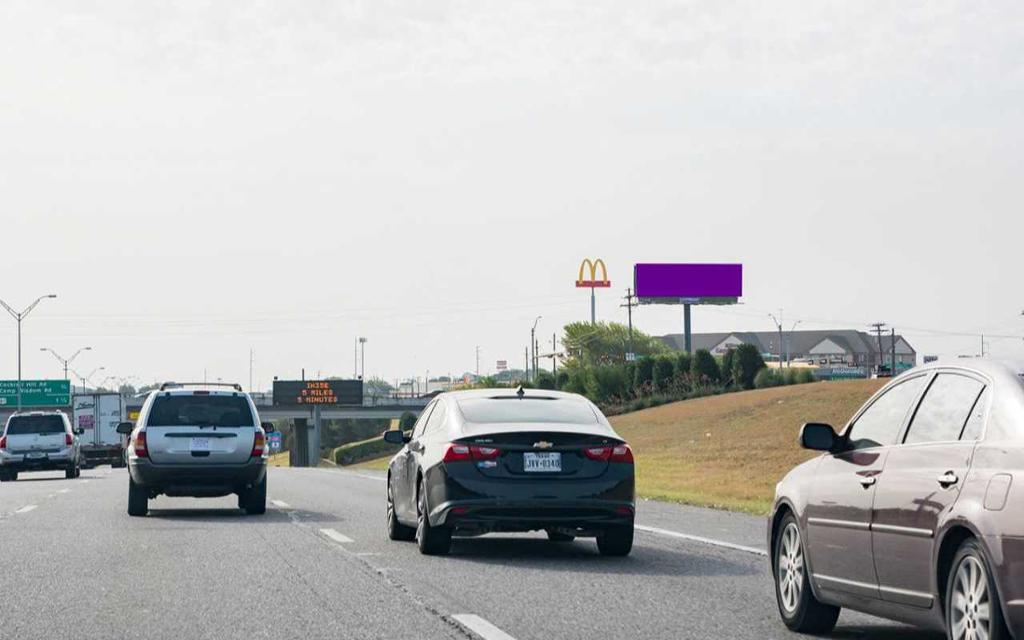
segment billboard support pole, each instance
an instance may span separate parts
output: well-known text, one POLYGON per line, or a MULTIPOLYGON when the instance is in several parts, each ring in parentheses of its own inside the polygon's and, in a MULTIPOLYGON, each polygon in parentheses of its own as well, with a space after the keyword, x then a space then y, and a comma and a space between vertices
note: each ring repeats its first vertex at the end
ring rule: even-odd
POLYGON ((684 303, 684 334, 685 352, 692 355, 692 336, 691 313, 691 303, 684 303))
POLYGON ((591 319, 592 325, 596 325, 596 291, 595 287, 591 287, 592 294, 591 297, 591 319))

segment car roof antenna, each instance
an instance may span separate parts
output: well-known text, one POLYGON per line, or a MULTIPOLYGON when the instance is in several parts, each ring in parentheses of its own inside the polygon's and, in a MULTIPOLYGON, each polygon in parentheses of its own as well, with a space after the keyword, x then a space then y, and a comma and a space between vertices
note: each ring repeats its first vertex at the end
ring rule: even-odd
POLYGON ((523 399, 525 395, 525 391, 524 387, 520 384, 517 388, 516 393, 519 399, 523 399))

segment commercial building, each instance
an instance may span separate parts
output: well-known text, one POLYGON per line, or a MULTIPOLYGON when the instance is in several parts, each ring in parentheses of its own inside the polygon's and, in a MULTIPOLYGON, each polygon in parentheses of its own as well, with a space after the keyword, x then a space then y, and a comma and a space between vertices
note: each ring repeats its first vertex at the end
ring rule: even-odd
MULTIPOLYGON (((809 330, 784 332, 780 350, 780 334, 776 331, 717 333, 695 333, 692 337, 693 350, 706 349, 716 356, 720 356, 742 344, 753 344, 770 361, 781 361, 812 364, 818 366, 876 367, 880 364, 889 365, 892 360, 893 336, 882 334, 880 352, 878 337, 863 331, 851 330, 809 330)), ((897 370, 916 366, 917 353, 903 336, 895 335, 895 355, 897 370)), ((684 334, 671 334, 659 338, 668 346, 677 350, 684 350, 684 334)))

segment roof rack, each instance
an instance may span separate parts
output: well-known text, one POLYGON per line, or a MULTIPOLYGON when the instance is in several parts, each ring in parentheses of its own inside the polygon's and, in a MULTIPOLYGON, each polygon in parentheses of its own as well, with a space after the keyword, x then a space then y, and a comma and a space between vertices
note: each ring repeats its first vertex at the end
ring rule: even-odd
POLYGON ((169 389, 189 387, 225 387, 234 389, 234 390, 242 393, 243 389, 240 384, 236 383, 206 382, 166 382, 161 384, 159 390, 162 391, 169 389))

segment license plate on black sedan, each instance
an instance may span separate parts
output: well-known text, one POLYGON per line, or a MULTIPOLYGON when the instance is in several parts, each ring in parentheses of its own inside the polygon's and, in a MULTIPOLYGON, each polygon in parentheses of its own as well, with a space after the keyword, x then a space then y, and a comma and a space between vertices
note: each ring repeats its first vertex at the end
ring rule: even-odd
POLYGON ((525 472, 537 472, 541 473, 548 472, 562 472, 562 464, 561 453, 556 452, 536 453, 527 452, 523 454, 525 472))

